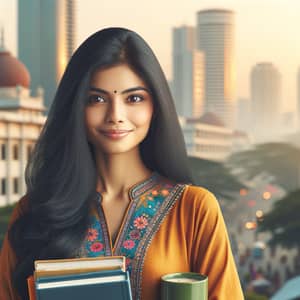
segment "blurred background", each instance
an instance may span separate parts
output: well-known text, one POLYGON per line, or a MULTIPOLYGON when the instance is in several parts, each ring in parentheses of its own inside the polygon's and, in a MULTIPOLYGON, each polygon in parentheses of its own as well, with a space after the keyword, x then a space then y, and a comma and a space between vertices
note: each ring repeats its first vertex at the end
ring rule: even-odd
POLYGON ((43 125, 60 79, 73 52, 90 34, 105 27, 118 26, 135 30, 150 44, 159 60, 168 80, 184 135, 195 181, 215 193, 223 211, 246 299, 256 299, 291 300, 300 299, 300 44, 298 29, 300 25, 300 2, 296 0, 184 0, 154 0, 143 3, 137 0, 104 2, 93 0, 0 0, 0 245, 7 227, 10 214, 14 205, 26 191, 24 176, 25 166, 43 125))

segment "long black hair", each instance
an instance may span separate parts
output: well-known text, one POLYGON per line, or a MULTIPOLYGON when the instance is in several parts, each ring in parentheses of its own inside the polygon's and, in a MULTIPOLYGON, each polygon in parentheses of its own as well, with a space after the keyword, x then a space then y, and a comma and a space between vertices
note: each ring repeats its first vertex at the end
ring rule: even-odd
POLYGON ((74 257, 84 239, 88 225, 89 210, 92 202, 95 198, 96 180, 97 176, 95 163, 91 147, 87 139, 84 120, 84 113, 89 84, 92 73, 97 69, 124 63, 128 64, 144 81, 150 90, 154 101, 154 114, 148 134, 140 146, 141 157, 148 168, 177 182, 192 182, 183 136, 180 127, 171 94, 166 80, 159 63, 151 49, 143 39, 135 32, 121 28, 107 28, 94 34, 81 44, 72 57, 65 71, 58 88, 46 122, 26 168, 25 177, 27 188, 27 209, 12 226, 9 232, 9 238, 18 261, 13 274, 13 281, 20 295, 25 299, 27 298, 26 278, 33 273, 33 260, 42 259, 74 257))

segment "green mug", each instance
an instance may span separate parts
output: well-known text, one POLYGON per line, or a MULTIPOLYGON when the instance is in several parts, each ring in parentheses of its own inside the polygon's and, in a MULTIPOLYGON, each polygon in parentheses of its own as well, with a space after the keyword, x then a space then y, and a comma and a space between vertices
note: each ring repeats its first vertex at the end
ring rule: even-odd
POLYGON ((189 272, 187 273, 174 273, 165 275, 161 277, 161 300, 208 300, 208 277, 197 273, 189 272))

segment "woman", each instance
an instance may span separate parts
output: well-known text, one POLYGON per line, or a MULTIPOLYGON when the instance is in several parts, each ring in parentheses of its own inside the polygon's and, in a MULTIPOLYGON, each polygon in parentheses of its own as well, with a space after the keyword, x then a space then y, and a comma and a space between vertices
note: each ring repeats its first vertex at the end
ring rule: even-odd
POLYGON ((59 86, 47 120, 26 170, 27 193, 18 204, 12 218, 10 229, 4 242, 0 263, 0 299, 27 299, 26 278, 32 274, 34 260, 41 259, 109 255, 124 255, 130 272, 132 289, 134 299, 150 300, 159 299, 159 279, 166 273, 191 271, 209 275, 209 299, 243 299, 239 281, 232 256, 224 222, 216 198, 204 188, 189 185, 192 181, 188 168, 188 162, 183 138, 170 92, 165 77, 153 52, 141 37, 132 31, 120 28, 109 28, 98 32, 87 39, 75 52, 68 65, 59 86))

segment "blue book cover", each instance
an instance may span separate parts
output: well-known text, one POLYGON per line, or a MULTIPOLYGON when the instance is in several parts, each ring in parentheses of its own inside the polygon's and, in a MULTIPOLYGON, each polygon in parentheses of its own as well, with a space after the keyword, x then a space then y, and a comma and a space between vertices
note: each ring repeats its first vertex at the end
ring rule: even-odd
POLYGON ((104 299, 128 300, 132 300, 131 290, 129 276, 128 272, 124 272, 120 270, 108 270, 104 271, 100 271, 76 274, 41 277, 35 281, 37 300, 82 300, 82 299, 86 300, 104 299))

